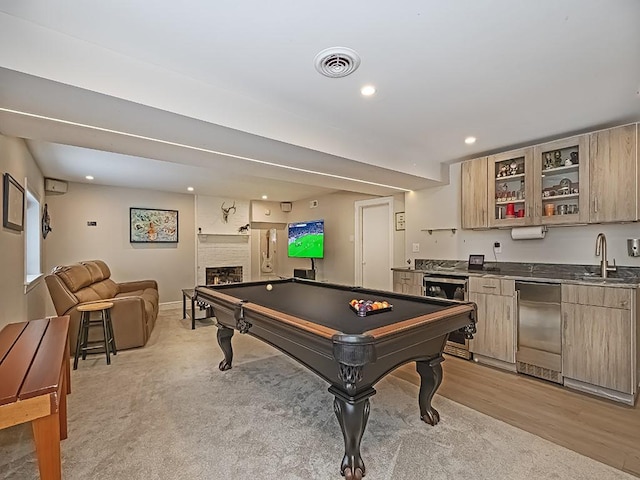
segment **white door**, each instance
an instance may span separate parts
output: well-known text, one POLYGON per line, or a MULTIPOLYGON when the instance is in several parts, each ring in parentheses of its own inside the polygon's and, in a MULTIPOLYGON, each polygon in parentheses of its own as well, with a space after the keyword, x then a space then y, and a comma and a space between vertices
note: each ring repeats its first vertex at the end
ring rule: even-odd
POLYGON ((392 290, 392 273, 393 253, 392 224, 393 198, 382 198, 358 202, 356 202, 357 233, 356 272, 356 283, 367 288, 386 290, 392 290))

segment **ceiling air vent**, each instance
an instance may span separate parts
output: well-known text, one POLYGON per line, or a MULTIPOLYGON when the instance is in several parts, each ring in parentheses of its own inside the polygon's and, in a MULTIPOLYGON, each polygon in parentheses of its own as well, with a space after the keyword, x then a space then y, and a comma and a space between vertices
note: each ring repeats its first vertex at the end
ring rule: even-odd
POLYGON ((342 47, 333 47, 324 50, 317 54, 314 61, 316 70, 323 75, 332 78, 339 78, 347 76, 356 70, 360 63, 360 58, 354 50, 342 47))

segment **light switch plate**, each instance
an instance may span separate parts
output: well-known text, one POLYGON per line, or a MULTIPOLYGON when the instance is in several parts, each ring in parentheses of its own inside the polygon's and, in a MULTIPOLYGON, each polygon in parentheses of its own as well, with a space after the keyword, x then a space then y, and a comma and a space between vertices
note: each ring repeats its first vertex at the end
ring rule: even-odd
POLYGON ((414 253, 418 253, 420 250, 420 244, 418 243, 413 243, 412 248, 412 252, 414 253))

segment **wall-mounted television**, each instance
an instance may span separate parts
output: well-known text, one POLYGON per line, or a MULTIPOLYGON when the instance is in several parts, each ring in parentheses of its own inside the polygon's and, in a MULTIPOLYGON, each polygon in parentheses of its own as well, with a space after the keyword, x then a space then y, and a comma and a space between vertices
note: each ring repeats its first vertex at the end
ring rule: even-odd
POLYGON ((324 258, 324 220, 315 220, 311 221, 292 223, 288 223, 288 256, 292 258, 324 258))

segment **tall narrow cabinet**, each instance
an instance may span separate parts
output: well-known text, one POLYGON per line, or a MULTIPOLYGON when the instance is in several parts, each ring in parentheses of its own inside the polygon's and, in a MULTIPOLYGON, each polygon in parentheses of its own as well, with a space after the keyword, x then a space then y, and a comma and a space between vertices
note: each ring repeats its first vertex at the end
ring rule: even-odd
POLYGON ((463 162, 461 166, 461 182, 462 228, 467 229, 488 228, 488 200, 487 177, 487 157, 480 158, 463 162))
POLYGON ((600 131, 590 134, 590 193, 591 201, 589 213, 589 223, 632 221, 638 220, 639 198, 636 189, 640 182, 640 174, 637 161, 638 124, 633 124, 600 131))

